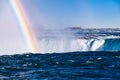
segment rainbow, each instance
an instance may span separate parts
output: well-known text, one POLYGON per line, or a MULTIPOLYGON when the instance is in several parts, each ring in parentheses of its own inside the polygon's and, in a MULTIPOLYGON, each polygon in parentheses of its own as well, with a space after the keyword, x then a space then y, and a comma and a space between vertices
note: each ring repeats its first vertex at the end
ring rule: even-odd
POLYGON ((27 47, 30 53, 31 52, 36 53, 37 52, 37 48, 36 39, 31 28, 29 21, 28 22, 27 17, 24 11, 24 9, 23 9, 21 4, 19 0, 8 0, 10 1, 10 5, 11 5, 14 11, 20 25, 20 27, 23 33, 25 41, 26 41, 27 47))

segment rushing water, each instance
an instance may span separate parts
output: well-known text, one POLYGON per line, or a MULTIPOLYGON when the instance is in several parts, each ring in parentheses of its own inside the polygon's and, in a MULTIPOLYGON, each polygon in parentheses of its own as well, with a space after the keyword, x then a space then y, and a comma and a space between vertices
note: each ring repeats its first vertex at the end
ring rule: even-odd
POLYGON ((44 54, 38 54, 40 53, 34 54, 30 53, 26 54, 21 54, 23 55, 18 54, 14 55, 6 55, 0 56, 0 80, 120 80, 120 53, 119 51, 109 52, 105 52, 101 51, 99 52, 80 52, 62 53, 44 54))
POLYGON ((39 51, 43 53, 47 53, 60 52, 65 52, 80 51, 119 51, 120 49, 120 38, 103 39, 68 39, 64 38, 56 39, 52 39, 44 38, 45 39, 41 39, 39 42, 39 47, 40 47, 39 51))
POLYGON ((47 32, 40 35, 39 33, 38 36, 39 37, 38 40, 39 52, 44 53, 62 52, 66 52, 83 51, 120 51, 120 29, 72 29, 68 30, 56 30, 50 31, 52 30, 46 31, 47 32))
POLYGON ((38 33, 38 39, 39 53, 34 54, 30 53, 24 54, 13 54, 13 55, 1 53, 0 60, 0 80, 120 80, 120 29, 80 29, 76 28, 78 29, 62 30, 46 31, 45 33, 41 34, 38 33))

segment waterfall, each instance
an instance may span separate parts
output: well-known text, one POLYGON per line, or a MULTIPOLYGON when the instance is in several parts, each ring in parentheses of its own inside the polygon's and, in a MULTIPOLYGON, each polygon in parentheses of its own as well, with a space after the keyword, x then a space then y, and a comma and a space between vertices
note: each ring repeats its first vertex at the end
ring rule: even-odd
POLYGON ((42 38, 44 39, 40 39, 38 43, 39 48, 39 52, 43 53, 47 53, 60 52, 66 52, 81 51, 116 51, 120 50, 120 39, 78 39, 62 38, 42 38))

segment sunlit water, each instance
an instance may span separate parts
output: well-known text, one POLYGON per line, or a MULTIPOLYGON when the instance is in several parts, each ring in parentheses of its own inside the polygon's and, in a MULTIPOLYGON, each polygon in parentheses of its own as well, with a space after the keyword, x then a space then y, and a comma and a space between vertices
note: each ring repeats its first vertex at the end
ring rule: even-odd
POLYGON ((66 52, 83 51, 120 51, 120 29, 82 29, 76 28, 78 29, 74 29, 58 30, 49 30, 43 33, 44 34, 39 33, 37 34, 38 36, 38 40, 39 52, 44 53, 62 52, 66 52))

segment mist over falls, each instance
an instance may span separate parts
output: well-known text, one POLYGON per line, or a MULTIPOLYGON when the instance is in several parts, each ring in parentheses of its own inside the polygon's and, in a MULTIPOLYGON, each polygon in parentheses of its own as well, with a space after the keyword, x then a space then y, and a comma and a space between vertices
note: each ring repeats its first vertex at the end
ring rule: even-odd
POLYGON ((77 28, 73 29, 72 27, 72 29, 56 30, 47 30, 42 34, 38 35, 38 37, 39 41, 38 39, 39 52, 44 53, 62 52, 66 52, 81 51, 119 51, 120 49, 120 39, 119 35, 120 31, 116 31, 116 29, 108 29, 107 31, 104 29, 75 29, 77 28))

